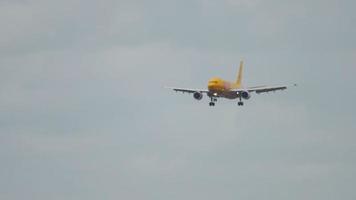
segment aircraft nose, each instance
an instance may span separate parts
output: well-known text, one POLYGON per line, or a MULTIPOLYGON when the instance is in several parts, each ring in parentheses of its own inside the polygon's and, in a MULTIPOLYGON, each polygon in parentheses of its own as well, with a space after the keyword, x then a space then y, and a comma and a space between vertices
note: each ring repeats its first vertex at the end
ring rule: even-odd
POLYGON ((208 89, 215 89, 216 87, 216 83, 210 82, 208 84, 208 89))

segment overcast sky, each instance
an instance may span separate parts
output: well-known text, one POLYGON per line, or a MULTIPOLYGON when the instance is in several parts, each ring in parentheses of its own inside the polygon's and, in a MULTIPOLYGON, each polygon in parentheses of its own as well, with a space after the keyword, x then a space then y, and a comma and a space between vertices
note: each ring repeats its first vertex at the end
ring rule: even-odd
POLYGON ((293 1, 271 0, 153 0, 149 1, 85 0, 0 0, 0 199, 13 200, 80 200, 117 199, 140 200, 197 200, 273 199, 312 200, 339 199, 356 200, 356 106, 355 76, 356 72, 356 2, 351 0, 309 0, 293 1), (236 101, 220 100, 214 108, 208 106, 208 97, 196 102, 189 94, 176 94, 163 86, 206 88, 208 78, 215 76, 234 81, 240 58, 245 60, 244 84, 248 86, 269 84, 274 85, 298 83, 298 87, 275 93, 255 95, 240 108, 236 101))

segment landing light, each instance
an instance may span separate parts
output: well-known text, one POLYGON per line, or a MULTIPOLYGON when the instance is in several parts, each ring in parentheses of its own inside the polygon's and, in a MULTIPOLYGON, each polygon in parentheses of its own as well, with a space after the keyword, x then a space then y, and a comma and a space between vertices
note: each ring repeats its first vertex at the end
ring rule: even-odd
POLYGON ((212 95, 217 96, 217 93, 215 93, 212 95))

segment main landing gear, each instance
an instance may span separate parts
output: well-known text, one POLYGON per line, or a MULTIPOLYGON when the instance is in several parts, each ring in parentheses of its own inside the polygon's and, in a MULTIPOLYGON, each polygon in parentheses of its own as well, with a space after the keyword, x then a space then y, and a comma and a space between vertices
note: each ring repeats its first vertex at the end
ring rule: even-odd
POLYGON ((211 103, 210 101, 209 106, 215 106, 215 102, 217 102, 217 99, 212 97, 211 98, 211 103))
POLYGON ((242 101, 241 95, 239 98, 238 106, 243 106, 244 104, 242 101))

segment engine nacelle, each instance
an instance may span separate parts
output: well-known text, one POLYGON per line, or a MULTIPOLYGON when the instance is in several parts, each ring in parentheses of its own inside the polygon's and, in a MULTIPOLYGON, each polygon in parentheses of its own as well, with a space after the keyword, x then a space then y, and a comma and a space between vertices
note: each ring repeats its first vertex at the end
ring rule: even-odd
POLYGON ((251 95, 250 94, 248 91, 241 91, 240 94, 243 99, 250 99, 251 95))
POLYGON ((201 100, 203 98, 203 94, 200 92, 194 92, 193 97, 197 100, 201 100))

